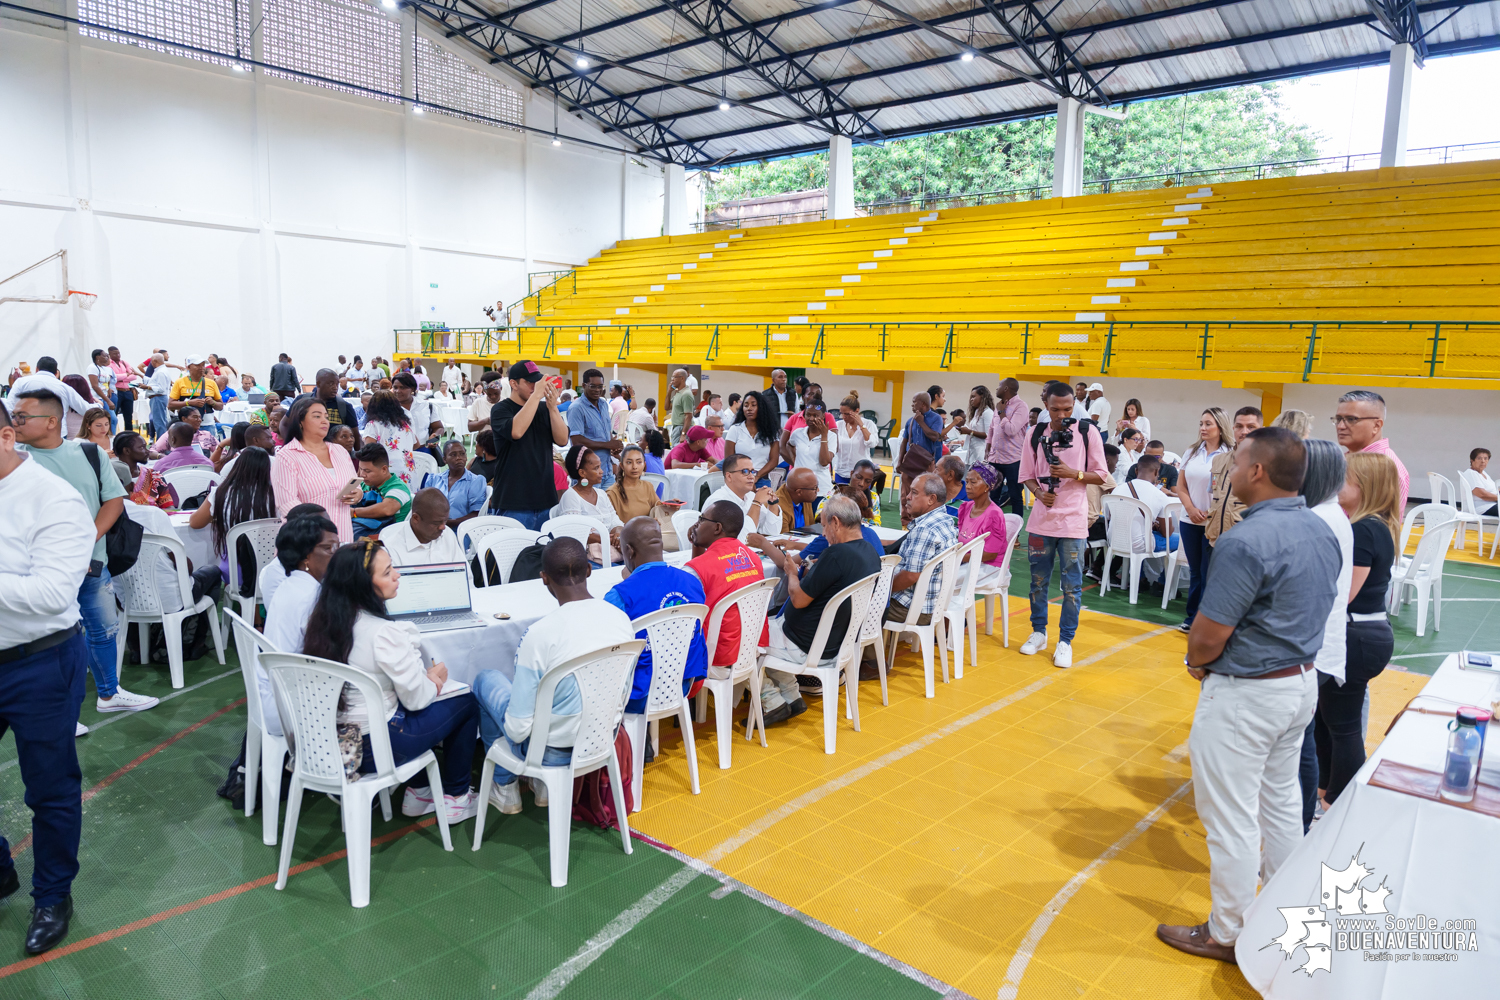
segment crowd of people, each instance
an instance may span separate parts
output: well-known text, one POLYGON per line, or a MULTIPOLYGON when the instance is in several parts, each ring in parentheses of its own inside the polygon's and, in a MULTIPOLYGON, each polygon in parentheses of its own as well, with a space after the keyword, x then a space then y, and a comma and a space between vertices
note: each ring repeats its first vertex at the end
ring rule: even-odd
MULTIPOLYGON (((1032 631, 1020 654, 1046 650, 1053 570, 1063 592, 1052 663, 1071 668, 1091 542, 1101 537, 1107 496, 1128 496, 1144 507, 1131 542, 1155 559, 1183 551, 1189 568, 1186 669, 1203 684, 1191 744, 1198 804, 1212 857, 1212 912, 1204 925, 1159 928, 1162 939, 1189 952, 1228 960, 1259 875, 1267 878, 1362 764, 1364 691, 1388 663, 1394 641, 1384 610, 1410 478, 1384 435, 1385 403, 1374 391, 1346 392, 1332 418, 1338 443, 1311 438, 1311 417, 1292 409, 1264 428, 1258 408, 1204 409, 1189 447, 1170 453, 1135 398, 1116 411, 1099 384, 1049 382, 1029 408, 1015 378, 971 389, 967 408, 948 408, 940 385, 914 395, 889 474, 872 459, 876 428, 854 392, 830 405, 820 384, 776 370, 767 389, 720 397, 675 370, 662 407, 588 368, 575 389, 524 359, 471 380, 451 362, 435 386, 419 364, 342 359, 305 386, 285 353, 262 384, 212 354, 172 364, 164 349, 136 367, 100 350, 85 378, 60 377, 52 358, 14 376, 0 418, 0 498, 12 515, 0 523, 0 668, 0 723, 15 731, 37 835, 28 953, 44 952, 67 934, 80 828, 77 738, 85 671, 93 674, 98 712, 147 711, 158 701, 123 689, 116 672, 117 613, 110 575, 130 569, 126 505, 191 512, 190 526, 211 529, 216 563, 189 567, 195 600, 224 590, 261 597, 269 643, 359 667, 378 682, 384 704, 344 698, 337 716, 348 774, 371 769, 370 727, 386 724, 397 764, 434 748, 443 762, 440 794, 421 773, 407 786, 402 812, 417 817, 441 808, 457 823, 489 804, 508 814, 522 808, 516 776, 497 767, 492 788, 470 788, 474 740, 524 754, 533 736, 546 740, 545 763, 567 762, 583 696, 571 678, 556 689, 547 733, 532 731, 539 681, 551 666, 635 634, 631 620, 674 603, 716 604, 776 566, 781 575, 758 644, 767 656, 759 697, 767 726, 799 716, 822 683, 801 673, 832 595, 877 573, 888 546, 874 530, 887 475, 898 476, 902 528, 884 620, 926 625, 943 613, 952 582, 923 570, 938 552, 984 537, 963 571, 996 583, 1015 530, 1005 512, 1024 517, 1032 631), (542 549, 540 579, 559 607, 527 628, 511 672, 481 670, 468 695, 439 698, 449 679, 443 663, 424 664, 417 629, 385 614, 406 567, 468 560, 457 530, 482 513, 512 518, 533 531, 565 512, 592 517, 601 529, 584 541, 557 537, 542 549), (671 563, 673 503, 647 475, 672 469, 719 469, 724 477, 687 532, 691 558, 671 563), (238 523, 280 518, 275 562, 231 580, 227 539, 238 523), (218 482, 199 497, 179 496, 164 474, 187 465, 214 469, 218 482), (466 406, 474 454, 456 436, 444 443, 435 404, 466 406), (622 564, 622 580, 600 599, 588 592, 591 572, 622 564), (133 401, 144 394, 151 416, 136 431, 133 401), (1163 515, 1172 499, 1184 509, 1174 534, 1163 515)), ((682 679, 684 694, 733 667, 741 646, 736 615, 710 651, 698 633, 682 679)), ((1497 499, 1485 449, 1475 449, 1465 486, 1491 514, 1497 499)), ((640 711, 652 678, 649 649, 637 662, 626 711, 640 711)), ((819 660, 836 656, 850 611, 840 607, 819 660)), ((266 676, 259 690, 268 728, 281 728, 266 676)), ((14 865, 2 865, 0 896, 18 888, 14 865)))

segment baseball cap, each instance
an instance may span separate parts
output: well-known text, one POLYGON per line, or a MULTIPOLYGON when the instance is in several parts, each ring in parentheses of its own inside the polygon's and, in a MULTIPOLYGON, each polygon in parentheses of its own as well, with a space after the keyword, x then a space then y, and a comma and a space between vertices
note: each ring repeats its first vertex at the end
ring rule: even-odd
POLYGON ((541 381, 544 376, 534 362, 527 360, 520 360, 511 365, 507 374, 509 380, 523 380, 535 383, 541 381))
POLYGON ((185 365, 199 365, 205 363, 205 356, 194 354, 189 354, 184 360, 185 365))
POLYGON ((1103 392, 1104 388, 1100 382, 1094 382, 1088 387, 1089 391, 1099 391, 1103 392))

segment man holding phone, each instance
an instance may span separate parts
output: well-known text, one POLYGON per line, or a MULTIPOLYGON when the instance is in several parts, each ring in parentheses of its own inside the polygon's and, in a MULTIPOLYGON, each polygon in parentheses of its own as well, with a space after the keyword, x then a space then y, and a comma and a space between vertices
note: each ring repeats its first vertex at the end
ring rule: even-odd
POLYGON ((553 470, 552 448, 566 446, 569 441, 569 425, 557 406, 562 387, 561 380, 549 377, 542 387, 544 376, 535 363, 528 360, 520 360, 511 365, 507 375, 510 395, 493 406, 490 421, 497 457, 491 513, 514 518, 531 530, 539 530, 557 501, 553 470))

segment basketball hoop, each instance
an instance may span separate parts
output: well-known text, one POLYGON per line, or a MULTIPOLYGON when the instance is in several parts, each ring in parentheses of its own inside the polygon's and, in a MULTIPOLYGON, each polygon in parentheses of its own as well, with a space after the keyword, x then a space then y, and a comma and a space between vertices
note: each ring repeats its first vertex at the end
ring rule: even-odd
POLYGON ((82 309, 86 311, 90 311, 97 298, 97 294, 88 292, 70 289, 67 293, 69 300, 75 303, 82 309))

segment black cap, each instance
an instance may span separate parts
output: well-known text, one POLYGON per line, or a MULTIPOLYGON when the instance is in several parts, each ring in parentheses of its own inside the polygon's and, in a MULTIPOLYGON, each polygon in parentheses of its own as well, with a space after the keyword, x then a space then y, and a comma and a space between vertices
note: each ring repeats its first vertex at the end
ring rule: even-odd
POLYGON ((527 360, 519 360, 510 366, 507 377, 511 380, 523 380, 535 383, 541 381, 544 376, 534 362, 527 360))

